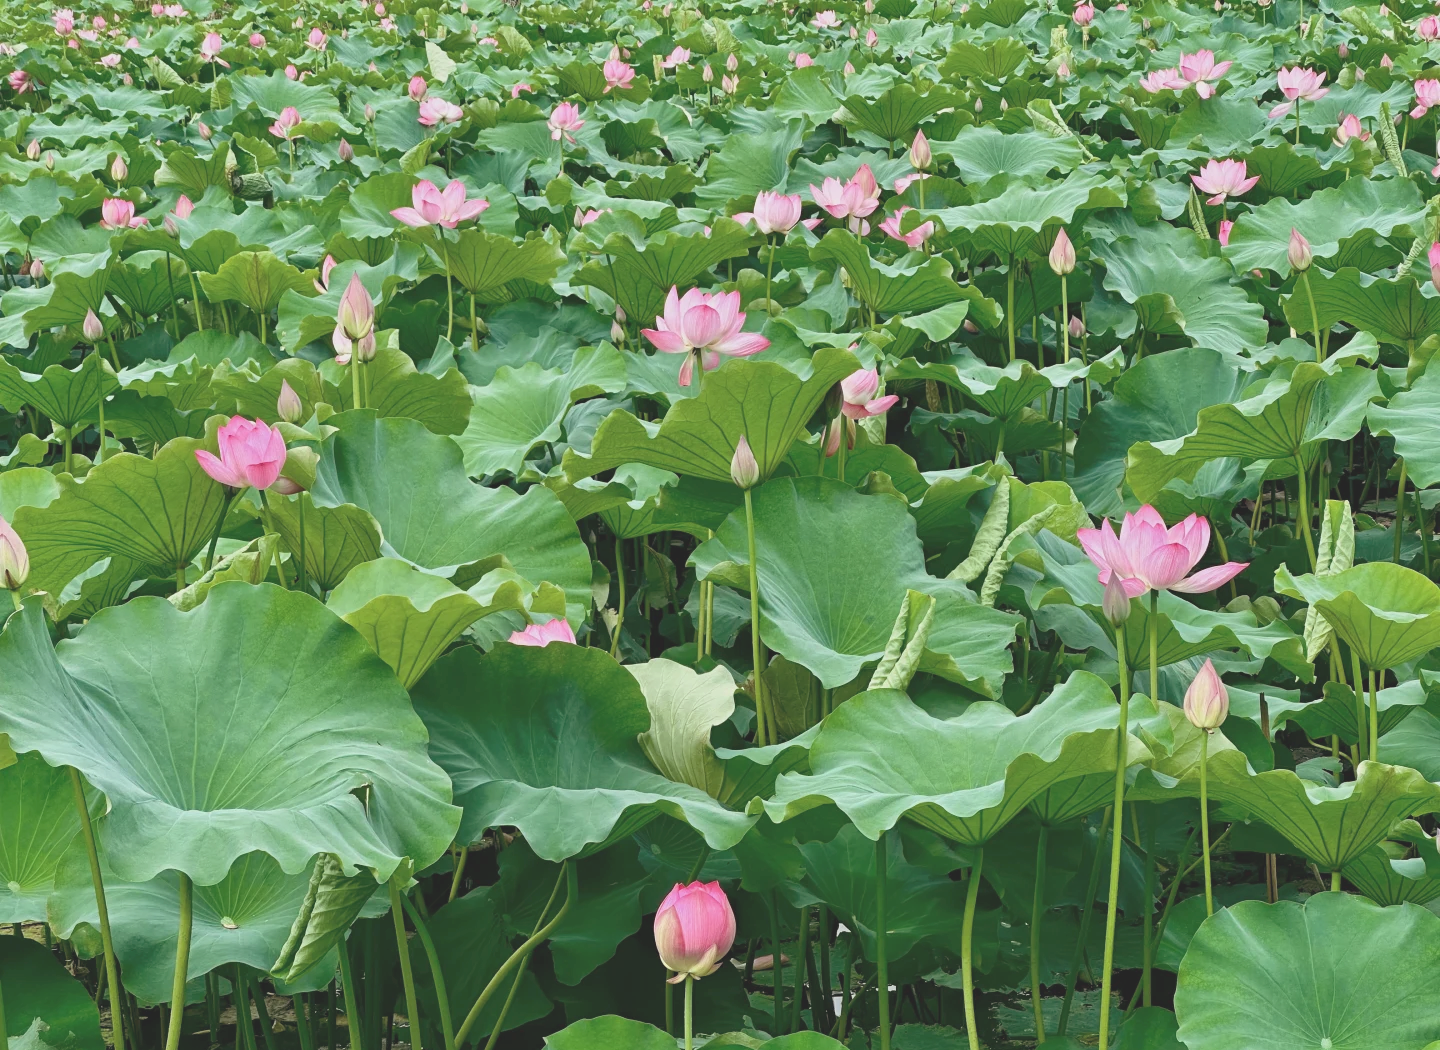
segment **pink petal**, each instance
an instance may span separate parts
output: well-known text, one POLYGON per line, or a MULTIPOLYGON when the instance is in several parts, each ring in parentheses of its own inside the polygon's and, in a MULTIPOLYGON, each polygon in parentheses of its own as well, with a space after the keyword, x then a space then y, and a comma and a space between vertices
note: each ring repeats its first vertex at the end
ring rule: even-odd
POLYGON ((684 340, 678 333, 665 330, 649 329, 642 329, 641 334, 659 351, 669 353, 680 353, 686 351, 684 340))
POLYGON ((747 357, 758 353, 769 347, 771 341, 766 337, 757 333, 740 333, 715 345, 714 349, 720 353, 735 357, 747 357))
POLYGON ((391 216, 411 228, 417 228, 431 225, 430 221, 423 216, 413 207, 402 207, 391 211, 391 216))
POLYGON ((1179 593, 1206 593, 1217 589, 1237 576, 1247 567, 1248 563, 1227 562, 1221 565, 1206 568, 1172 585, 1167 589, 1179 593))
POLYGON ((1156 589, 1168 589, 1182 580, 1194 563, 1189 551, 1184 545, 1176 543, 1167 543, 1157 547, 1147 554, 1139 566, 1141 577, 1156 589))

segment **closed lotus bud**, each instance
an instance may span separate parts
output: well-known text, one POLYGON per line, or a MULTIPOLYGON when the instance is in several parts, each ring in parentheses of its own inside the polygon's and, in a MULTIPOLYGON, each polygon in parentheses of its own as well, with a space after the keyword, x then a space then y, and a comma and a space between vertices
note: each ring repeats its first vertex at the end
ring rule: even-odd
POLYGON ((726 69, 730 72, 735 72, 738 68, 738 59, 735 53, 731 53, 727 56, 726 63, 726 69))
POLYGON ((1084 335, 1085 331, 1084 325, 1079 316, 1075 315, 1070 318, 1069 327, 1071 338, 1075 339, 1079 339, 1084 335))
POLYGON ((86 340, 92 344, 98 342, 104 335, 105 330, 102 322, 93 309, 89 309, 82 323, 82 332, 86 340))
POLYGON ((732 457, 731 470, 731 478, 738 487, 747 490, 754 487, 759 481, 759 467, 752 450, 745 436, 742 434, 732 457))
POLYGON ((368 363, 375 358, 377 347, 374 333, 373 331, 355 342, 357 360, 363 363, 368 363))
POLYGON ((611 342, 618 346, 625 342, 625 331, 622 325, 617 321, 612 323, 610 334, 611 342))
POLYGON ((29 266, 29 274, 32 280, 37 281, 41 279, 45 276, 45 269, 43 263, 38 259, 34 259, 29 266))
POLYGON ((53 171, 55 164, 55 160, 53 152, 49 152, 47 151, 44 156, 44 166, 49 170, 53 171))
POLYGON ((658 954, 663 965, 676 976, 669 980, 674 983, 693 978, 702 978, 716 972, 734 943, 736 932, 736 920, 729 901, 718 882, 706 884, 697 881, 686 885, 676 884, 657 910, 653 930, 658 954))
POLYGON ((213 130, 202 121, 197 123, 197 131, 203 141, 210 141, 213 135, 213 130))
POLYGON ((729 95, 733 95, 738 91, 739 81, 736 75, 726 74, 722 79, 722 87, 725 93, 729 95))
POLYGON ((26 151, 27 158, 32 161, 39 160, 41 153, 41 148, 38 139, 32 139, 28 145, 26 151))
POLYGON ((7 589, 17 592, 24 585, 30 570, 29 558, 23 541, 6 520, 0 517, 0 574, 7 589))
POLYGON ((277 401, 277 410, 279 417, 291 424, 298 424, 303 416, 303 405, 299 396, 286 380, 282 380, 282 386, 277 401))
POLYGON ((1312 263, 1312 252, 1308 241, 1297 229, 1292 227, 1291 235, 1287 252, 1287 259, 1292 269, 1297 273, 1307 271, 1312 263))
POLYGON ((1125 623, 1129 617, 1131 609, 1131 600, 1123 585, 1123 582, 1117 573, 1112 572, 1109 580, 1105 587, 1101 611, 1111 625, 1117 627, 1125 623))
POLYGON ((912 167, 917 171, 927 171, 933 161, 933 157, 929 142, 922 131, 918 130, 910 148, 909 157, 912 167))
POLYGON ((110 174, 112 179, 117 185, 123 182, 128 176, 128 167, 123 157, 118 154, 110 166, 110 174))
POLYGON ((1185 715, 1195 727, 1212 732, 1224 723, 1228 715, 1229 704, 1227 689, 1208 658, 1186 691, 1183 706, 1185 715))
POLYGON ((713 83, 714 79, 714 74, 711 66, 707 61, 702 68, 702 81, 707 84, 713 83))
POLYGON ((1065 276, 1074 271, 1076 264, 1076 254, 1072 243, 1065 229, 1061 227, 1057 234, 1055 241, 1049 253, 1049 264, 1053 272, 1058 276, 1065 276))
POLYGON ((339 159, 343 162, 347 163, 353 160, 354 156, 354 150, 347 140, 342 138, 338 148, 339 159))
POLYGON ((982 98, 977 98, 974 104, 974 109, 976 113, 982 113, 984 108, 984 103, 982 98))
POLYGON ((374 321, 374 306, 369 294, 357 274, 353 274, 341 298, 337 313, 337 326, 341 328, 349 339, 358 340, 372 333, 374 321))
POLYGON ((365 120, 370 123, 373 123, 375 116, 375 111, 373 105, 367 104, 364 109, 365 120))
POLYGON ((1009 107, 1007 99, 1001 98, 999 106, 1001 113, 1007 112, 1009 107))

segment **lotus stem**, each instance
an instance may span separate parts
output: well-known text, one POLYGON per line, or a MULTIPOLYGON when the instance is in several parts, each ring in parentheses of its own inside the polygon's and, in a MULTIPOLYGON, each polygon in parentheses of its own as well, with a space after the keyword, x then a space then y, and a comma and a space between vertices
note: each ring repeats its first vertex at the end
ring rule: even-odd
POLYGON ((817 910, 817 923, 819 931, 819 981, 821 998, 827 1020, 833 1011, 831 956, 829 908, 822 903, 817 910))
POLYGON ((464 846, 460 850, 447 900, 447 903, 452 902, 457 898, 468 856, 468 846, 464 846))
POLYGON ((297 499, 299 543, 298 564, 299 589, 308 593, 308 579, 306 557, 305 517, 304 504, 306 494, 302 492, 297 499))
POLYGON ((778 895, 772 888, 769 895, 769 906, 771 927, 772 971, 773 1028, 776 1035, 782 1034, 783 960, 781 949, 778 895))
POLYGON ((1124 624, 1116 626, 1119 675, 1120 710, 1117 739, 1117 763, 1114 800, 1115 832, 1112 837, 1111 865, 1107 906, 1106 931, 1103 965, 1099 1028, 1099 1046, 1109 1047, 1109 1035, 1115 935, 1123 836, 1121 832, 1125 783, 1125 748, 1128 731, 1128 711, 1130 688, 1124 624))
POLYGON ((1072 955, 1060 1017, 1057 1026, 1057 1037, 1063 1037, 1066 1032, 1079 970, 1083 959, 1091 922, 1094 912, 1093 903, 1099 884, 1104 841, 1111 822, 1112 809, 1106 806, 1096 842, 1096 849, 1087 886, 1087 891, 1082 910, 1079 934, 1072 955))
MULTIPOLYGON (((1148 623, 1148 632, 1150 667, 1150 683, 1151 699, 1158 702, 1159 698, 1158 677, 1159 666, 1158 655, 1158 590, 1151 590, 1151 596, 1148 623)), ((1123 749, 1119 754, 1123 765, 1123 749)), ((1121 744, 1123 748, 1123 739, 1121 744)))
POLYGON ((1321 331, 1318 319, 1318 314, 1307 270, 1301 272, 1301 278, 1306 290, 1311 315, 1317 362, 1323 363, 1325 355, 1321 339, 1321 331))
POLYGON ((693 1050, 693 997, 694 975, 687 975, 685 981, 684 1010, 684 1044, 685 1050, 693 1050))
POLYGON ((975 913, 983 867, 984 852, 982 848, 976 850, 975 861, 969 875, 962 929, 962 976, 966 1029, 970 1050, 981 1050, 978 1033, 974 997, 973 960, 972 944, 975 913))
MULTIPOLYGON (((1364 759, 1368 740, 1366 724, 1365 686, 1358 652, 1352 647, 1351 654, 1357 722, 1356 731, 1356 747, 1360 757, 1364 759)), ((1370 758, 1374 758, 1373 753, 1370 758)))
POLYGON ((1303 536, 1312 573, 1317 565, 1317 558, 1310 526, 1308 494, 1308 478, 1303 456, 1297 451, 1295 458, 1297 466, 1298 512, 1296 523, 1296 536, 1303 536))
POLYGON ((198 288, 194 271, 187 266, 189 273, 190 281, 192 292, 192 302, 194 309, 197 326, 197 330, 201 332, 205 330, 202 308, 198 288))
POLYGON ((193 920, 193 882, 185 872, 178 872, 179 886, 179 924, 170 1009, 170 1015, 165 1050, 178 1050, 182 1034, 193 920))
MULTIPOLYGON (((883 832, 876 843, 876 903, 877 993, 880 1046, 881 1050, 890 1050, 890 1013, 887 946, 887 847, 888 833, 883 832)), ((799 980, 797 975, 797 994, 799 980)))
MULTIPOLYGON (((1144 923, 1142 977, 1143 1005, 1147 1007, 1152 1006, 1153 992, 1153 967, 1155 951, 1153 903, 1154 899, 1155 863, 1155 829, 1153 820, 1147 819, 1143 839, 1146 855, 1144 889, 1144 923)), ((1138 821, 1138 803, 1131 802, 1132 819, 1138 821)), ((1137 842, 1140 837, 1137 833, 1137 842)))
POLYGON ((410 1023, 413 1050, 422 1050, 422 1036, 417 996, 404 919, 404 913, 398 876, 392 876, 388 883, 391 908, 395 930, 408 1019, 410 1023))
POLYGON ((618 590, 618 605, 617 618, 613 632, 610 648, 610 655, 616 659, 620 659, 620 641, 624 624, 626 601, 626 587, 623 548, 623 542, 618 533, 615 538, 615 553, 616 575, 618 590))
POLYGON ((1393 547, 1394 551, 1393 560, 1395 564, 1401 564, 1401 554, 1402 530, 1404 515, 1405 492, 1407 484, 1407 464, 1404 456, 1398 459, 1400 470, 1397 491, 1394 525, 1395 534, 1393 547))
MULTIPOLYGON (((96 901, 105 962, 105 973, 111 1008, 114 1037, 114 1050, 124 1050, 124 1027, 119 1019, 124 1000, 120 985, 102 873, 94 831, 85 797, 83 785, 79 771, 72 766, 69 770, 76 806, 87 851, 92 884, 96 901)), ((0 1016, 0 1035, 5 1032, 3 1016, 0 1016)), ((18 608, 18 592, 12 591, 12 597, 16 598, 18 608)), ((0 1002, 0 1011, 4 1003, 0 1002)))
POLYGON ((754 671, 754 690, 757 713, 757 743, 778 743, 778 726, 765 701, 763 679, 764 662, 763 647, 760 631, 759 610, 758 559, 752 494, 750 489, 746 489, 744 495, 749 553, 749 576, 751 611, 752 656, 754 671))
POLYGON ((1208 743, 1211 730, 1202 730, 1200 761, 1200 827, 1202 839, 1202 851, 1204 867, 1204 877, 1207 918, 1214 915, 1208 812, 1208 777, 1207 773, 1208 743))
POLYGON ((809 960, 809 907, 800 908, 798 956, 795 967, 795 992, 791 1028, 792 1032, 802 1032, 802 1007, 805 976, 804 969, 809 960))
POLYGON ((767 251, 766 282, 766 305, 767 313, 774 313, 771 309, 771 282, 774 258, 774 246, 770 236, 767 235, 765 243, 767 251))
MULTIPOLYGON (((0 1050, 8 1050, 9 1044, 7 1031, 3 987, 0 987, 0 1050)), ((117 1047, 121 1038, 118 1034, 120 1026, 118 1022, 114 1025, 117 1031, 117 1047)))
POLYGON ((1032 903, 1030 935, 1030 971, 1032 1002, 1036 1025, 1037 1041, 1043 1044, 1046 1040, 1046 1036, 1041 999, 1040 962, 1040 929, 1043 912, 1044 884, 1049 830, 1048 825, 1041 823, 1036 853, 1036 870, 1032 903))
POLYGON ((355 993, 354 979, 351 970, 348 941, 341 941, 339 954, 342 990, 344 1001, 344 1007, 352 1050, 364 1050, 363 1027, 355 993))
POLYGON ((447 301, 447 310, 448 314, 446 335, 447 341, 453 342, 454 305, 453 301, 452 278, 450 266, 448 260, 448 249, 443 228, 439 234, 446 277, 447 301))
POLYGON ((400 898, 405 911, 409 917, 425 952, 435 986, 438 1010, 440 1015, 443 1036, 446 1050, 455 1050, 454 1034, 447 989, 437 952, 427 925, 407 895, 402 894, 400 898))
POLYGON ((360 370, 360 364, 357 353, 353 348, 349 366, 352 379, 352 397, 355 409, 364 408, 361 385, 360 370))
MULTIPOLYGON (((527 972, 530 955, 528 952, 517 969, 515 978, 488 1040, 485 1050, 493 1050, 503 1030, 505 1020, 527 972)), ((559 893, 562 880, 558 876, 551 894, 543 908, 532 931, 532 936, 540 930, 559 893)), ((666 985, 667 1034, 671 1033, 673 1002, 670 995, 671 987, 666 985)))
POLYGON ((1016 343, 1014 319, 1015 260, 1013 255, 1010 255, 1007 270, 1007 284, 1006 317, 1008 345, 1008 360, 1013 362, 1016 358, 1016 343))
MULTIPOLYGON (((207 572, 214 568, 216 550, 230 506, 241 490, 232 489, 227 486, 225 490, 225 497, 221 512, 209 545, 205 567, 207 572)), ((183 589, 184 585, 183 580, 184 566, 179 569, 178 589, 183 589)))
MULTIPOLYGON (((1372 761, 1379 761, 1378 748, 1378 708, 1377 671, 1372 668, 1368 670, 1369 693, 1369 738, 1370 742, 1369 751, 1369 756, 1372 761)), ((1382 668, 1378 673, 1378 678, 1383 679, 1384 671, 1382 668)))

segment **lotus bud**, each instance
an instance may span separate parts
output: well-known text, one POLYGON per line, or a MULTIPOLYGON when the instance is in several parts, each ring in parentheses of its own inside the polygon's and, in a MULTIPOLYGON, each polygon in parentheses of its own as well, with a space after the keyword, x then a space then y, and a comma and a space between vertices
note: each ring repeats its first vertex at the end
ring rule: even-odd
POLYGON ((4 518, 0 518, 0 569, 5 587, 12 591, 19 591, 28 577, 30 567, 27 550, 21 538, 4 518))
POLYGON ((932 163, 933 157, 929 143, 922 130, 918 129, 909 151, 909 157, 912 167, 917 171, 927 171, 932 163))
POLYGON ((1001 98, 999 106, 1001 113, 1007 112, 1009 107, 1007 99, 1001 98))
POLYGON ((1380 63, 1381 67, 1387 69, 1392 69, 1394 64, 1392 58, 1387 54, 1383 54, 1380 63))
POLYGON ((82 332, 86 340, 92 344, 97 343, 104 335, 105 330, 102 322, 93 309, 89 309, 82 323, 82 332))
POLYGON ((1440 241, 1433 242, 1428 252, 1432 284, 1437 290, 1440 290, 1440 241))
POLYGON ((1228 715, 1229 704, 1227 689, 1208 658, 1186 691, 1183 704, 1184 713, 1192 724, 1197 728, 1212 732, 1224 723, 1228 715))
POLYGON ((197 123, 197 131, 203 141, 210 141, 213 136, 213 130, 202 121, 197 123))
POLYGON ((1048 261, 1053 272, 1058 276, 1065 276, 1074 271, 1076 264, 1076 254, 1072 243, 1065 229, 1061 227, 1058 232, 1049 254, 1048 261))
POLYGON ((613 321, 610 331, 611 342, 617 346, 623 345, 625 341, 625 331, 622 325, 617 321, 613 321))
POLYGON ((112 179, 117 185, 125 181, 128 175, 128 167, 123 157, 118 154, 110 166, 110 174, 112 179))
POLYGON ((976 98, 974 105, 974 109, 977 114, 983 113, 984 107, 984 103, 982 98, 976 98))
POLYGON ((367 363, 374 360, 377 348, 376 339, 373 331, 355 342, 356 356, 361 363, 367 363))
POLYGON ((738 68, 738 59, 735 53, 731 53, 727 56, 726 63, 726 69, 730 72, 735 72, 738 68))
POLYGON ((1074 339, 1081 339, 1086 331, 1080 317, 1077 315, 1071 317, 1069 324, 1070 335, 1074 339))
POLYGON ((713 83, 714 79, 714 74, 711 66, 707 61, 702 68, 702 81, 707 84, 713 83))
POLYGON ((55 164, 55 160, 53 152, 47 151, 44 156, 44 165, 47 170, 53 171, 55 164))
POLYGON ((350 340, 362 339, 373 332, 374 318, 374 306, 369 294, 357 274, 352 274, 349 282, 341 298, 337 313, 337 325, 350 340))
POLYGON ((726 95, 734 95, 738 90, 739 83, 737 75, 726 74, 722 79, 722 87, 726 95))
POLYGON ((298 395, 286 380, 282 380, 282 386, 277 401, 277 411, 280 418, 291 424, 298 424, 303 416, 303 405, 298 395))
POLYGON ((1287 254, 1287 259, 1292 269, 1298 273, 1308 270, 1312 263, 1312 252, 1308 241, 1296 228, 1292 227, 1287 254))
POLYGON ((338 148, 338 153, 339 159, 343 162, 348 163, 353 160, 355 154, 353 148, 346 139, 342 138, 338 148))
POLYGON ((1105 587, 1102 603, 1102 611, 1107 620, 1112 626, 1119 627, 1129 618, 1131 607, 1131 600, 1123 585, 1123 582, 1117 573, 1112 572, 1109 580, 1105 587))
POLYGON ((41 153, 41 148, 38 139, 32 139, 28 145, 26 151, 27 158, 32 161, 39 160, 41 153))
POLYGON ((686 885, 676 884, 659 907, 654 922, 655 942, 662 964, 676 975, 670 981, 676 983, 693 978, 702 978, 716 972, 735 941, 736 921, 730 904, 718 881, 706 884, 697 881, 686 885))
POLYGON ((45 269, 41 260, 36 259, 31 262, 29 269, 29 275, 33 281, 37 281, 41 279, 45 276, 45 269))
POLYGON ((739 488, 747 490, 754 487, 759 482, 759 467, 752 450, 745 436, 742 434, 732 457, 731 470, 731 478, 739 488))
POLYGON ((367 123, 373 123, 375 116, 375 111, 373 105, 367 104, 364 109, 364 116, 367 123))

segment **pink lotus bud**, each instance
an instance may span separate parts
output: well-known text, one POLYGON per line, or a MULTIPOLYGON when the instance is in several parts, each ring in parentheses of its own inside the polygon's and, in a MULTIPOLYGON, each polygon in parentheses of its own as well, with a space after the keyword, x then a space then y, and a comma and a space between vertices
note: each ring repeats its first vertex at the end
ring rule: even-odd
POLYGON ((865 37, 865 43, 867 47, 874 48, 878 42, 878 33, 872 28, 867 30, 865 37))
POLYGON ((125 181, 128 175, 128 167, 123 157, 118 154, 113 161, 110 168, 110 174, 111 178, 117 185, 125 181))
POLYGON ((1349 49, 1347 44, 1342 41, 1337 46, 1337 54, 1342 60, 1348 58, 1349 54, 1349 49))
POLYGON ((1049 264, 1053 272, 1058 276, 1064 276, 1074 271, 1076 264, 1076 254, 1072 243, 1065 229, 1061 227, 1058 232, 1048 258, 1049 264))
POLYGON ((1388 70, 1393 68, 1393 59, 1387 54, 1382 55, 1380 63, 1381 67, 1388 70))
POLYGON ((82 323, 82 332, 86 340, 92 344, 97 343, 104 335, 105 330, 102 322, 93 309, 89 309, 82 323))
POLYGON ((917 130, 915 137, 910 148, 909 155, 910 162, 913 168, 918 171, 927 171, 933 160, 933 156, 929 143, 922 130, 917 130))
POLYGON ((1102 603, 1102 613, 1111 625, 1117 627, 1125 623, 1129 617, 1131 609, 1131 600, 1124 587, 1123 582, 1118 573, 1112 572, 1105 588, 1102 603))
POLYGON ((28 554, 23 541, 6 520, 0 517, 0 575, 6 588, 16 592, 24 585, 30 570, 28 554))
POLYGON ((251 34, 249 38, 249 43, 252 48, 263 48, 266 44, 266 38, 260 33, 256 32, 251 34))
POLYGON ((1183 709, 1190 722, 1197 728, 1212 732, 1224 723, 1228 715, 1229 704, 1227 689, 1208 658, 1185 693, 1183 709))
POLYGON ((1218 232, 1218 238, 1219 242, 1222 247, 1227 247, 1231 232, 1234 225, 1234 221, 1226 219, 1220 222, 1218 232))
POLYGON ((272 428, 260 420, 251 421, 237 415, 219 428, 217 436, 219 458, 205 449, 196 450, 195 455, 202 468, 212 479, 232 489, 255 488, 263 491, 275 483, 286 460, 286 446, 278 428, 272 428))
POLYGON ((625 331, 622 325, 617 321, 613 321, 610 331, 610 338, 613 343, 618 346, 623 345, 625 341, 625 331))
POLYGON ((738 68, 738 59, 735 53, 731 53, 727 56, 726 63, 726 69, 730 72, 735 72, 738 68))
POLYGON ((731 470, 731 478, 737 486, 746 490, 754 487, 759 482, 759 467, 752 450, 745 436, 741 435, 732 457, 731 470))
POLYGON ((1078 340, 1084 335, 1085 329, 1080 317, 1078 315, 1070 317, 1069 328, 1071 337, 1078 340))
POLYGON ((718 881, 707 884, 696 881, 685 887, 677 883, 659 907, 654 922, 654 932, 657 950, 663 965, 677 975, 669 980, 675 984, 688 978, 702 978, 715 972, 735 942, 736 920, 730 904, 718 881))
POLYGON ((531 624, 522 630, 513 632, 508 639, 511 644, 535 647, 545 647, 552 643, 576 644, 576 640, 573 631, 565 619, 559 618, 540 624, 531 624))
POLYGON ((714 74, 711 66, 707 61, 702 68, 702 81, 707 84, 713 83, 714 79, 714 74))
POLYGON ((43 163, 47 170, 53 171, 55 164, 54 153, 47 151, 44 156, 43 163))
POLYGON ((410 99, 414 101, 418 102, 424 99, 428 90, 428 86, 424 77, 417 74, 411 78, 409 82, 407 92, 410 99))
POLYGON ((369 123, 373 123, 375 116, 375 111, 373 105, 367 104, 364 110, 365 120, 369 123))
POLYGON ((1095 8, 1091 3, 1083 1, 1075 6, 1072 16, 1074 23, 1079 26, 1084 27, 1088 26, 1092 23, 1096 13, 1095 8))
POLYGON ((355 154, 353 148, 346 139, 342 138, 338 148, 338 156, 341 161, 347 163, 353 160, 355 154))
POLYGON ((286 77, 290 80, 295 81, 299 79, 299 73, 297 67, 293 64, 287 64, 284 71, 286 77))
POLYGON ((729 95, 733 95, 738 91, 739 81, 737 75, 728 74, 722 77, 722 87, 725 94, 729 95))
POLYGON ((92 18, 92 27, 97 31, 102 31, 106 29, 108 24, 106 19, 102 15, 97 15, 92 18))
POLYGON ((1070 70, 1068 64, 1062 60, 1056 70, 1056 74, 1059 79, 1067 79, 1070 75, 1070 70))
POLYGON ((45 269, 41 260, 35 259, 30 264, 28 270, 29 275, 33 281, 37 281, 43 278, 45 274, 45 269))
POLYGON ((982 98, 977 97, 974 104, 974 109, 976 113, 983 113, 984 107, 984 102, 982 98))
POLYGON ((40 143, 38 139, 32 139, 27 146, 26 153, 28 159, 32 161, 39 160, 41 153, 40 143))
POLYGON ((353 273, 341 298, 337 313, 337 326, 350 340, 359 340, 373 332, 374 318, 374 306, 369 293, 359 278, 358 273, 353 273))
POLYGON ((201 121, 197 123, 197 131, 203 141, 210 141, 213 136, 213 131, 205 122, 201 121))
POLYGON ((286 380, 282 380, 282 386, 277 401, 277 412, 282 419, 291 424, 299 424, 303 414, 303 405, 298 395, 286 380))
POLYGON ((383 18, 387 15, 386 5, 382 2, 375 4, 375 13, 377 17, 383 18))
POLYGON ((1308 241, 1296 228, 1292 227, 1287 253, 1287 260, 1293 271, 1298 273, 1308 270, 1312 263, 1312 252, 1308 241))
POLYGON ((1438 290, 1440 290, 1440 241, 1433 242, 1428 252, 1428 259, 1431 273, 1432 285, 1438 290))

